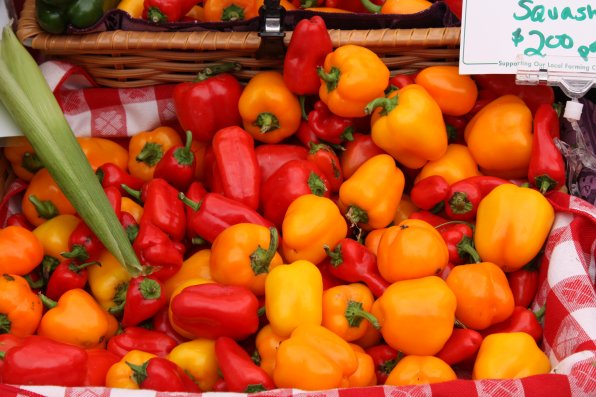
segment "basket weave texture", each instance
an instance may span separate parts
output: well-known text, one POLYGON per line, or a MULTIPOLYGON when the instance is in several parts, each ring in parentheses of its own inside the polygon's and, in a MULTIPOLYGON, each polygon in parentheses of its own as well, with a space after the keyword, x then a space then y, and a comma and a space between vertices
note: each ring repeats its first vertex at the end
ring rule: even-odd
MULTIPOLYGON (((47 58, 70 62, 86 69, 99 85, 120 88, 139 87, 167 83, 174 83, 192 80, 200 70, 220 62, 238 62, 243 68, 235 75, 242 81, 248 81, 254 74, 264 70, 281 70, 283 65, 282 58, 272 59, 257 59, 257 53, 261 40, 258 32, 230 32, 208 31, 184 32, 145 32, 118 30, 79 35, 54 35, 44 32, 36 22, 35 13, 35 0, 26 0, 18 24, 17 35, 21 41, 47 58)), ((337 29, 329 30, 334 47, 349 44, 364 46, 376 52, 390 69, 391 74, 410 73, 432 65, 458 65, 460 28, 456 27, 438 28, 349 30, 337 29)), ((286 32, 284 42, 286 47, 290 40, 292 32, 286 32)))

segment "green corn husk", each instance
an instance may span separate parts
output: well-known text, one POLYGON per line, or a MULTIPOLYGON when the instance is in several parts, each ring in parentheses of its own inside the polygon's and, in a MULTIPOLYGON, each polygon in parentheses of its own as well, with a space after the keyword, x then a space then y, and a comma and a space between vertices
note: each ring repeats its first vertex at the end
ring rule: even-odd
POLYGON ((35 61, 18 40, 10 25, 4 27, 0 44, 0 99, 9 113, 33 147, 47 169, 83 220, 91 229, 105 246, 133 277, 141 274, 143 269, 127 237, 85 155, 81 149, 55 98, 35 61))

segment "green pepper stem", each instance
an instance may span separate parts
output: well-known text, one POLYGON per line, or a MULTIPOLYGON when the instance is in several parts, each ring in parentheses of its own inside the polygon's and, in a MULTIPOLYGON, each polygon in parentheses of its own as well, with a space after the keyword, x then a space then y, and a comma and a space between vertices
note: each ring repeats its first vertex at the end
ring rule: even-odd
POLYGON ((346 215, 347 219, 354 225, 358 225, 360 223, 364 223, 364 224, 368 223, 369 219, 368 215, 366 211, 354 205, 350 205, 348 208, 346 215))
POLYGON ((322 197, 328 189, 321 177, 313 171, 311 171, 307 180, 307 184, 312 194, 317 196, 322 197))
POLYGON ((398 94, 390 98, 381 97, 374 99, 366 105, 364 111, 366 115, 372 114, 377 107, 382 107, 380 114, 382 116, 389 114, 398 104, 398 94))
POLYGON ((71 251, 65 252, 61 252, 61 254, 60 255, 66 258, 71 259, 75 259, 83 262, 89 259, 89 255, 84 245, 80 244, 74 244, 72 247, 71 251))
POLYGON ((370 12, 374 14, 380 14, 382 10, 382 6, 376 4, 369 0, 361 0, 362 5, 370 12))
POLYGON ((255 122, 255 125, 260 128, 260 133, 265 133, 273 131, 280 128, 279 119, 273 113, 267 112, 263 112, 258 115, 255 122))
POLYGON ((183 201, 184 204, 188 206, 195 211, 195 212, 199 210, 202 204, 202 201, 198 202, 194 201, 187 197, 184 193, 180 192, 179 191, 178 198, 183 201))
POLYGON ((469 236, 464 236, 460 242, 456 246, 459 255, 465 254, 469 255, 473 263, 480 263, 482 262, 481 258, 479 254, 473 245, 473 241, 469 236))
POLYGON ((339 82, 340 74, 340 70, 336 67, 331 67, 330 72, 326 73, 323 67, 319 66, 317 68, 317 74, 326 84, 327 91, 331 92, 336 89, 339 82))
POLYGON ((41 293, 38 294, 38 295, 42 303, 46 308, 51 309, 57 306, 57 302, 53 300, 41 293))
POLYGON ((0 313, 0 334, 10 333, 11 327, 11 322, 7 315, 3 313, 0 313))
POLYGON ((147 11, 147 20, 148 20, 154 23, 158 23, 167 22, 167 16, 163 13, 161 12, 159 8, 155 7, 150 7, 147 11))
POLYGON ((132 376, 135 381, 138 385, 142 384, 144 382, 148 375, 147 373, 147 369, 149 361, 147 361, 140 365, 136 365, 127 361, 125 363, 130 367, 133 373, 132 376))
POLYGON ((350 327, 358 327, 363 318, 365 319, 378 331, 381 327, 376 317, 370 313, 363 309, 363 304, 360 302, 349 300, 345 312, 345 316, 350 327))
POLYGON ((121 188, 138 202, 142 203, 141 196, 141 192, 140 190, 136 190, 131 188, 125 184, 121 184, 121 188))
POLYGON ((341 243, 339 243, 335 248, 334 250, 330 250, 330 248, 328 245, 324 245, 323 247, 326 253, 330 258, 330 262, 332 266, 337 267, 343 263, 343 257, 341 251, 341 243))
POLYGON ((138 287, 142 297, 146 300, 154 300, 160 298, 162 292, 160 284, 156 280, 146 277, 140 283, 138 287))
POLYGON ((151 167, 155 166, 162 158, 164 153, 162 145, 154 142, 147 142, 140 151, 135 158, 137 162, 142 162, 146 164, 151 167))
POLYGON ((269 227, 270 237, 270 241, 269 246, 267 250, 264 249, 259 245, 256 249, 250 256, 250 263, 254 274, 258 275, 270 272, 269 271, 269 267, 274 257, 277 252, 278 244, 278 233, 276 227, 269 227))
POLYGON ((534 311, 534 314, 539 322, 542 322, 544 316, 546 311, 546 305, 542 305, 535 313, 534 311))
POLYGON ((186 139, 185 146, 175 149, 174 156, 179 166, 180 165, 185 165, 187 166, 192 164, 194 160, 194 154, 191 149, 193 138, 193 133, 188 129, 185 133, 186 135, 186 139))
POLYGON ((57 216, 59 212, 57 208, 52 201, 48 200, 40 200, 36 195, 31 195, 27 198, 33 205, 39 217, 45 219, 51 219, 57 216))
POLYGON ((241 65, 239 63, 231 62, 228 62, 220 64, 211 66, 206 68, 199 72, 193 82, 200 82, 209 79, 209 78, 219 74, 231 72, 235 71, 239 71, 241 69, 241 65))

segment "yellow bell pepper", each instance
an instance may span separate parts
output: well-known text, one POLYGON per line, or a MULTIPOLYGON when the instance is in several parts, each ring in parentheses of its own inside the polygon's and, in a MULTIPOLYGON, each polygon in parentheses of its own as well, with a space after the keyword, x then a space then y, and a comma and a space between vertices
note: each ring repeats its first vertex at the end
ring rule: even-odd
POLYGON ((485 337, 480 347, 474 366, 472 374, 473 379, 511 379, 520 378, 548 373, 551 368, 550 362, 547 355, 538 347, 533 337, 524 332, 512 332, 510 333, 499 333, 491 334, 485 337))
POLYGON ((143 207, 139 204, 130 198, 125 196, 121 197, 121 211, 131 214, 137 223, 140 223, 142 215, 144 211, 143 207))
POLYGON ((127 171, 128 163, 128 150, 113 140, 96 137, 76 137, 77 140, 94 171, 102 165, 109 162, 115 164, 123 170, 127 171))
POLYGON ((377 384, 375 369, 375 364, 371 356, 365 352, 365 351, 361 346, 351 343, 350 346, 356 354, 358 365, 357 370, 353 374, 348 377, 348 387, 362 387, 373 386, 377 384))
POLYGON ((319 97, 328 107, 331 112, 341 117, 365 117, 365 108, 369 102, 378 97, 382 96, 388 84, 389 76, 389 70, 385 64, 375 52, 363 46, 349 44, 340 46, 326 56, 323 66, 318 68, 318 72, 321 82, 319 97))
POLYGON ((337 206, 331 199, 317 196, 313 194, 309 194, 298 197, 291 203, 286 212, 282 225, 282 255, 286 262, 290 263, 299 260, 307 260, 317 265, 327 257, 324 246, 335 247, 339 241, 347 236, 348 229, 346 221, 340 212, 337 206))
POLYGON ((511 272, 519 269, 527 264, 538 254, 545 242, 554 221, 554 209, 545 197, 538 191, 525 187, 519 187, 513 184, 505 184, 495 188, 481 200, 476 217, 476 229, 474 235, 474 244, 481 258, 485 261, 491 262, 497 265, 506 272, 511 272))
POLYGON ((532 113, 525 103, 518 97, 514 95, 506 95, 498 98, 486 105, 470 120, 464 131, 464 138, 469 149, 479 166, 482 173, 507 179, 527 177, 532 149, 532 113))
POLYGON ((170 147, 183 145, 179 134, 173 128, 162 126, 150 131, 143 131, 136 134, 130 138, 129 145, 128 169, 131 175, 142 179, 145 181, 152 179, 155 168, 157 164, 170 147))
POLYGON ((386 343, 395 349, 407 355, 433 355, 439 352, 451 335, 455 319, 456 299, 455 295, 441 278, 434 276, 429 276, 415 279, 395 282, 388 287, 382 296, 375 301, 372 308, 372 314, 375 315, 381 325, 381 332, 386 343))
POLYGON ((167 358, 175 363, 192 377, 202 391, 211 391, 220 377, 218 373, 218 365, 215 353, 215 341, 203 338, 200 338, 189 341, 180 343, 169 352, 167 358))
POLYGON ((439 358, 432 356, 409 355, 400 359, 397 364, 390 373, 384 385, 403 386, 437 383, 456 380, 457 376, 451 367, 444 361, 439 358))
POLYGON ((392 92, 386 97, 380 97, 370 102, 366 107, 368 114, 373 113, 371 121, 372 126, 371 133, 374 143, 393 157, 401 164, 412 169, 418 169, 422 167, 429 161, 439 160, 446 153, 448 145, 448 138, 446 128, 441 111, 438 104, 422 86, 415 84, 411 84, 392 92))
POLYGON ((268 375, 272 377, 275 366, 277 351, 281 342, 287 339, 274 333, 271 325, 267 324, 260 329, 257 334, 255 340, 255 346, 259 356, 259 365, 268 375))
POLYGON ((458 181, 465 179, 469 177, 481 175, 478 169, 478 166, 467 146, 459 144, 449 144, 445 153, 440 159, 426 163, 415 178, 415 183, 424 178, 434 175, 441 175, 450 185, 458 181))
POLYGON ((121 0, 118 4, 117 8, 127 12, 132 18, 142 18, 143 11, 144 7, 144 0, 121 0))
POLYGON ((210 266, 211 250, 207 248, 198 251, 193 254, 184 261, 178 272, 164 281, 164 293, 168 301, 169 301, 175 290, 183 283, 189 280, 198 278, 201 279, 208 280, 212 279, 210 271, 210 266))
POLYGON ((120 263, 109 251, 105 250, 98 258, 99 265, 92 265, 88 267, 88 283, 92 294, 103 309, 115 314, 119 314, 123 308, 126 292, 131 276, 120 263))
POLYGON ((322 301, 323 287, 322 276, 318 268, 310 262, 304 260, 300 260, 287 265, 278 266, 271 271, 266 279, 265 286, 265 298, 266 315, 274 333, 282 337, 288 337, 296 327, 306 324, 320 325, 322 320, 322 301))
POLYGON ((127 364, 129 363, 135 365, 142 365, 150 359, 157 356, 156 355, 146 352, 138 350, 131 350, 123 356, 121 360, 111 366, 106 375, 106 387, 111 388, 134 389, 140 389, 139 384, 135 381, 133 369, 127 364))
POLYGON ((62 253, 70 251, 69 244, 69 239, 72 232, 78 225, 81 221, 79 218, 71 214, 63 214, 55 217, 38 226, 33 230, 33 234, 37 237, 42 244, 45 255, 50 256, 59 260, 63 259, 61 255, 62 253))
POLYGON ((251 134, 256 141, 268 143, 277 143, 293 134, 297 131, 301 121, 301 107, 298 99, 286 86, 281 73, 274 71, 261 71, 251 78, 245 87, 240 97, 238 105, 243 124, 245 130, 251 134))
POLYGON ((358 369, 358 358, 350 345, 340 337, 322 326, 310 324, 305 324, 296 328, 288 339, 283 341, 279 347, 276 359, 276 364, 273 374, 273 378, 276 385, 281 388, 296 388, 304 390, 323 390, 349 386, 349 377, 358 369))
POLYGON ((339 206, 346 214, 351 223, 367 230, 386 227, 392 222, 400 202, 404 188, 405 180, 403 173, 396 165, 394 160, 389 154, 379 154, 368 159, 355 171, 353 175, 342 183, 339 190, 339 206))
POLYGON ((275 227, 268 228, 261 225, 245 223, 240 223, 227 228, 218 235, 211 246, 210 272, 214 281, 224 284, 245 286, 258 296, 264 295, 265 289, 265 280, 270 271, 284 262, 277 251, 278 243, 278 234, 275 227))

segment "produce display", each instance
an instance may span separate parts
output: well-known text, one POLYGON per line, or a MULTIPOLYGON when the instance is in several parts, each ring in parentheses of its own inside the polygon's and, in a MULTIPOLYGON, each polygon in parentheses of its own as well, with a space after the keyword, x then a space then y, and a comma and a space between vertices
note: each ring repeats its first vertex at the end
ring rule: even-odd
MULTIPOLYGON (((546 86, 516 86, 512 76, 463 76, 455 66, 429 66, 412 75, 391 75, 383 60, 371 49, 356 45, 333 47, 321 16, 299 21, 287 49, 282 71, 259 71, 244 85, 235 78, 236 64, 217 65, 200 73, 195 81, 177 84, 172 95, 177 125, 161 125, 125 139, 74 136, 62 118, 51 116, 60 110, 50 92, 30 93, 42 77, 9 28, 4 31, 0 54, 0 97, 25 134, 3 150, 15 177, 8 199, 17 200, 0 230, 0 383, 22 385, 93 386, 173 392, 254 392, 276 389, 326 390, 375 386, 407 386, 463 380, 517 379, 550 373, 552 364, 544 350, 542 317, 549 308, 536 305, 542 256, 555 221, 555 207, 549 196, 566 192, 565 159, 558 148, 560 118, 553 90, 546 86)), ((183 18, 195 4, 144 1, 147 17, 183 18)), ((118 7, 141 7, 125 0, 118 7)))

